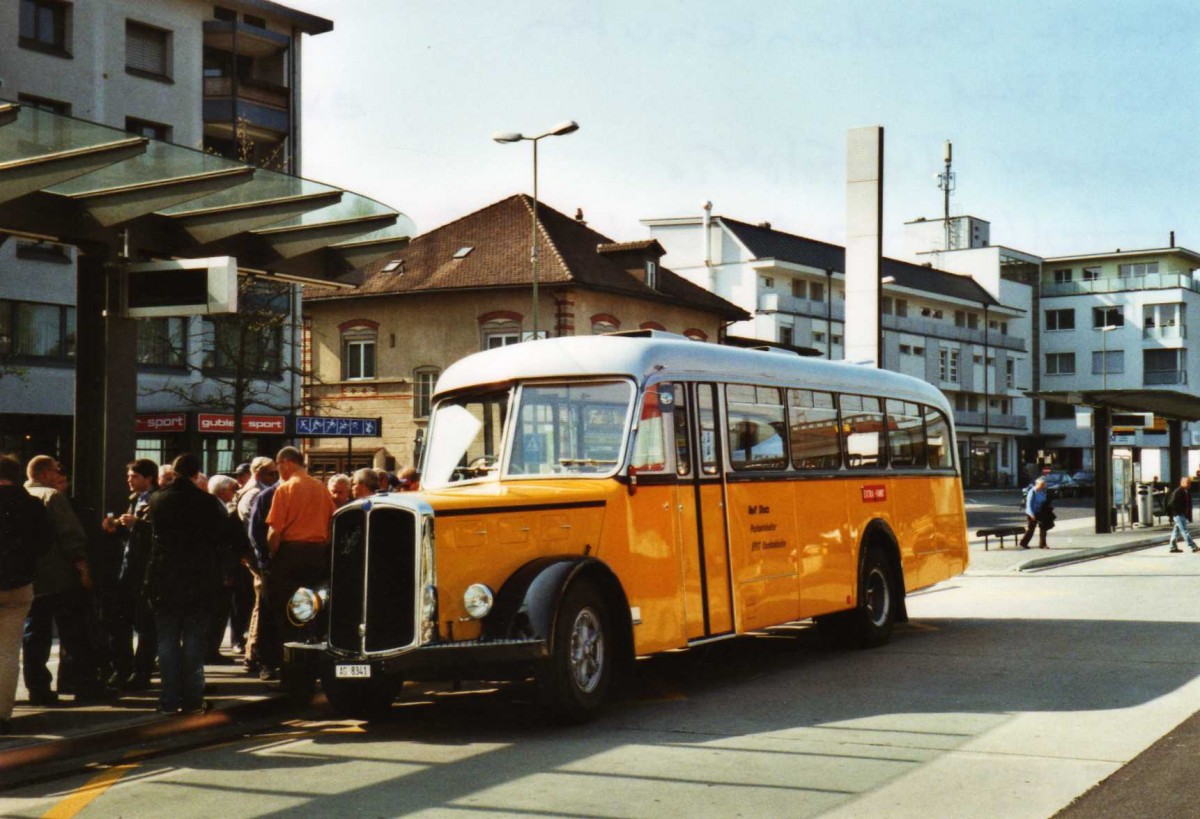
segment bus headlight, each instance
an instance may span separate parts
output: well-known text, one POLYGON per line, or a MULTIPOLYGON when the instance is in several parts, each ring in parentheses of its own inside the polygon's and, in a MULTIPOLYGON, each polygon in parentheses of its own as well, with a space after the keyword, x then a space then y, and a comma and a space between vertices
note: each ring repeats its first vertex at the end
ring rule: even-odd
POLYGON ((468 587, 464 593, 463 601, 465 610, 469 616, 475 619, 482 619, 491 611, 494 601, 494 596, 492 590, 484 584, 475 583, 468 587))
POLYGON ((316 590, 301 588, 297 589, 288 602, 287 611, 289 619, 295 626, 302 626, 314 620, 328 602, 329 592, 328 588, 322 587, 316 590))

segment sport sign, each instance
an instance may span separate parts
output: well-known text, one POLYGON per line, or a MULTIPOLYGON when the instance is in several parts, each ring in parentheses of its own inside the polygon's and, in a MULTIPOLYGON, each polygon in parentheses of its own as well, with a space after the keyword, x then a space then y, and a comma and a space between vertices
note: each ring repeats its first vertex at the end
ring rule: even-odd
POLYGON ((295 431, 296 437, 375 437, 381 435, 381 418, 326 417, 320 416, 297 416, 295 431))

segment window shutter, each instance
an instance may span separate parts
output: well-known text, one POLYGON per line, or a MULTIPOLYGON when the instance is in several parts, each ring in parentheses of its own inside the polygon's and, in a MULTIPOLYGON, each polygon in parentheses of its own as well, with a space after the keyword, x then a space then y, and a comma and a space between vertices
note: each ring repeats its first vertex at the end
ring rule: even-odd
POLYGON ((126 22, 126 66, 130 68, 161 76, 167 76, 167 32, 132 22, 126 22))

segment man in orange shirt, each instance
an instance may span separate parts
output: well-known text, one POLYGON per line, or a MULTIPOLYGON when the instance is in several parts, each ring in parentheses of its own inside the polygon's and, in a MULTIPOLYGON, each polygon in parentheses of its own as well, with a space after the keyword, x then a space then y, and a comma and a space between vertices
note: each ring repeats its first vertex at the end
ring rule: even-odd
POLYGON ((315 588, 329 578, 330 569, 329 546, 331 519, 335 506, 324 484, 308 475, 303 456, 296 448, 288 446, 280 450, 276 458, 281 480, 276 490, 266 521, 268 525, 267 544, 271 557, 266 586, 269 608, 277 624, 276 635, 282 656, 282 644, 298 635, 287 616, 287 603, 298 587, 315 588))

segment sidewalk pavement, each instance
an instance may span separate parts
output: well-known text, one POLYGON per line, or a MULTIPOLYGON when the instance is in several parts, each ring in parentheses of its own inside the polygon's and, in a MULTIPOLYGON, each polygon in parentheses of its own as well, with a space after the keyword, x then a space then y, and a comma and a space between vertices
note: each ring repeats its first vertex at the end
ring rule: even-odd
MULTIPOLYGON (((162 716, 155 711, 159 689, 157 685, 147 691, 124 694, 108 703, 73 706, 71 695, 64 695, 59 705, 48 707, 29 706, 26 690, 19 688, 13 719, 13 734, 0 735, 0 789, 104 763, 111 763, 164 748, 210 741, 213 736, 237 732, 239 724, 294 709, 274 684, 246 674, 239 664, 206 666, 206 678, 211 689, 205 696, 214 706, 207 714, 190 716, 162 716)), ((1060 522, 1048 535, 1049 550, 1020 549, 1011 537, 1005 540, 1007 548, 1001 549, 994 538, 986 551, 982 537, 969 539, 970 565, 967 574, 992 574, 1019 571, 1033 571, 1155 546, 1165 549, 1170 526, 1129 529, 1105 535, 1094 534, 1092 517, 1060 522)))
MULTIPOLYGON (((161 715, 156 710, 160 688, 156 679, 150 690, 120 694, 107 702, 74 706, 72 695, 64 694, 57 705, 42 707, 29 705, 27 691, 19 684, 10 734, 0 736, 0 790, 36 780, 50 778, 98 764, 113 763, 162 748, 187 744, 237 730, 237 725, 292 708, 276 684, 245 673, 238 657, 234 664, 206 666, 206 698, 213 708, 203 715, 161 715)), ((49 666, 57 679, 57 644, 49 666)))
MULTIPOLYGON (((1059 522, 1047 535, 1048 550, 1036 548, 1036 534, 1030 549, 1021 549, 1018 544, 1019 538, 1005 537, 1005 548, 1000 548, 998 538, 992 537, 986 549, 984 539, 974 537, 974 530, 969 531, 969 561, 968 575, 989 574, 1017 571, 1032 572, 1146 548, 1161 547, 1165 552, 1172 527, 1164 522, 1146 527, 1140 525, 1106 534, 1094 533, 1094 517, 1088 516, 1059 522)), ((1191 526, 1193 536, 1200 540, 1196 526, 1191 526)), ((1186 544, 1180 544, 1186 553, 1186 544)))

